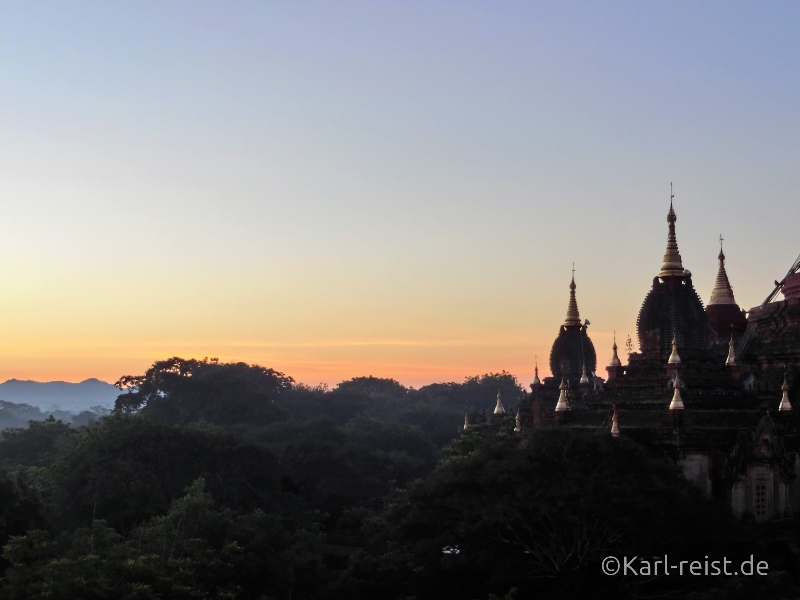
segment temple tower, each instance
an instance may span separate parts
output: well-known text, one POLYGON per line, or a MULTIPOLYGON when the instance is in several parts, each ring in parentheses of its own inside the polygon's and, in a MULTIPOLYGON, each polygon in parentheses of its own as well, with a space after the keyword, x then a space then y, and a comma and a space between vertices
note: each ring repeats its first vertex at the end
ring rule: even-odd
POLYGON ((719 269, 706 311, 708 317, 711 341, 722 343, 729 340, 731 336, 737 341, 743 334, 747 326, 746 313, 740 309, 734 298, 733 291, 728 278, 725 267, 725 257, 722 247, 723 239, 720 235, 719 269))
POLYGON ((683 267, 678 247, 675 229, 677 217, 671 202, 667 217, 668 227, 667 247, 659 274, 653 280, 652 287, 644 300, 637 319, 637 332, 641 353, 654 358, 663 359, 671 353, 673 336, 677 341, 677 346, 682 349, 705 351, 708 346, 708 319, 701 300, 693 287, 691 273, 683 267))
POLYGON ((596 371, 596 353, 592 342, 587 333, 588 320, 582 324, 576 299, 574 271, 570 285, 570 295, 566 317, 552 346, 550 356, 550 367, 553 377, 565 378, 576 388, 582 376, 596 371))

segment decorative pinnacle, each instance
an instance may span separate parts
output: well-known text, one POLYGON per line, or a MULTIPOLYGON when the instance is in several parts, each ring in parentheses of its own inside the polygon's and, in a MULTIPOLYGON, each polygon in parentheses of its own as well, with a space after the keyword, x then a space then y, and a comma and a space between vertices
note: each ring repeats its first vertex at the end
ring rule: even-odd
POLYGON ((678 248, 675 231, 675 223, 677 218, 673 208, 672 201, 674 197, 672 193, 672 182, 671 184, 670 209, 667 218, 669 229, 666 252, 663 259, 661 272, 659 273, 659 277, 679 276, 684 276, 684 270, 682 264, 682 260, 678 248))
POLYGON ((612 437, 619 437, 620 432, 619 428, 618 415, 616 405, 613 405, 613 411, 612 422, 611 433, 612 437))
POLYGON ((788 397, 789 386, 788 383, 787 375, 785 372, 783 384, 781 388, 782 392, 782 398, 778 410, 781 411, 791 411, 792 407, 788 397))
POLYGON ((682 410, 685 408, 681 396, 680 391, 681 381, 679 377, 676 373, 673 385, 674 390, 673 397, 669 406, 669 410, 682 410))
POLYGON ((735 346, 734 341, 733 334, 731 334, 729 344, 729 350, 728 355, 726 361, 726 365, 731 366, 736 365, 735 358, 735 346))
POLYGON ((501 399, 501 395, 500 391, 498 391, 497 396, 497 403, 493 413, 496 415, 501 415, 505 414, 505 410, 502 403, 501 399))
POLYGON ((516 414, 515 424, 515 428, 514 431, 517 432, 521 432, 522 429, 521 424, 521 412, 519 407, 516 414))
POLYGON ((574 278, 574 263, 573 265, 573 270, 572 279, 570 285, 570 296, 566 318, 564 324, 566 326, 581 326, 581 321, 579 313, 575 294, 576 286, 574 278))
POLYGON ((570 410, 570 408, 567 396, 567 385, 565 380, 562 376, 562 381, 559 387, 560 392, 558 400, 555 409, 556 412, 561 412, 570 410))
POLYGON ((587 375, 585 362, 582 368, 582 370, 581 377, 579 383, 583 385, 584 384, 589 384, 589 379, 587 375))
POLYGON ((720 252, 718 256, 719 262, 719 268, 714 287, 711 294, 709 305, 727 305, 736 304, 731 286, 728 279, 725 267, 725 256, 722 250, 722 243, 723 239, 720 234, 720 252))
POLYGON ((676 335, 673 335, 672 346, 672 351, 669 357, 668 361, 668 365, 677 365, 681 363, 681 360, 677 350, 677 340, 676 335))
POLYGON ((542 383, 541 382, 538 375, 538 359, 539 358, 535 357, 535 375, 531 385, 532 387, 536 385, 540 385, 542 383))
POLYGON ((609 366, 614 367, 622 366, 617 352, 618 348, 616 343, 615 332, 614 333, 614 342, 612 347, 613 353, 612 357, 609 363, 609 366))

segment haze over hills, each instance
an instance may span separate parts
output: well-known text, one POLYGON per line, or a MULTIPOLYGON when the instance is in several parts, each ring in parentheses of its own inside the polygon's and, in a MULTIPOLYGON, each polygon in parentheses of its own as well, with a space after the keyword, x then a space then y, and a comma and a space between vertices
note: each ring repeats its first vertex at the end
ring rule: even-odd
POLYGON ((95 378, 91 378, 78 383, 73 383, 61 381, 42 382, 12 379, 0 384, 0 400, 18 404, 27 404, 38 408, 49 409, 56 406, 62 410, 79 412, 97 406, 112 408, 120 390, 111 384, 99 380, 95 378))

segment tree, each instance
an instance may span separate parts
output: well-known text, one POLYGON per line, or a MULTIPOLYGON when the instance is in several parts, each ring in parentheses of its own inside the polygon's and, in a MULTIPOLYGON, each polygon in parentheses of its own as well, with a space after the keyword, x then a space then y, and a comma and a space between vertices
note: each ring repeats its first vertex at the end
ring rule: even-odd
MULTIPOLYGON (((731 552, 741 535, 724 506, 715 504, 692 486, 672 463, 654 457, 628 440, 562 429, 533 431, 521 436, 512 431, 512 418, 468 429, 429 477, 395 493, 387 502, 382 516, 372 524, 372 545, 352 563, 353 588, 366 597, 386 597, 403 593, 442 598, 472 598, 519 588, 522 597, 617 597, 641 582, 603 576, 598 562, 605 556, 655 556, 667 553, 691 559, 698 553, 731 552)), ((649 583, 650 590, 675 584, 662 579, 649 583)))
POLYGON ((0 597, 11 600, 51 598, 153 600, 160 598, 182 599, 241 598, 309 599, 323 597, 328 575, 322 560, 321 538, 312 515, 291 519, 257 510, 241 514, 216 506, 202 479, 197 479, 187 488, 184 495, 174 501, 165 515, 154 517, 123 536, 101 520, 95 520, 88 526, 53 534, 40 529, 14 539, 4 548, 3 558, 12 565, 6 572, 6 584, 0 593, 0 597))
POLYGON ((0 433, 0 464, 10 468, 18 466, 41 466, 49 464, 56 458, 57 454, 74 432, 70 425, 51 417, 42 421, 30 421, 27 428, 6 429, 0 433))
POLYGON ((184 424, 203 421, 220 425, 239 423, 262 425, 284 419, 288 416, 277 405, 280 395, 291 388, 294 379, 272 369, 244 363, 219 363, 216 359, 190 360, 175 357, 153 364, 144 375, 122 377, 114 385, 127 392, 117 398, 114 411, 119 414, 134 414, 140 412, 159 422, 171 424, 184 424))
POLYGON ((402 399, 407 395, 408 389, 394 379, 386 378, 380 378, 371 376, 353 378, 339 383, 333 392, 341 394, 348 393, 352 393, 361 394, 372 399, 386 398, 389 399, 402 399))
POLYGON ((269 451, 212 426, 176 427, 153 422, 142 416, 115 416, 106 418, 98 425, 79 429, 56 462, 50 468, 47 501, 53 519, 59 527, 84 525, 95 519, 104 519, 122 533, 149 517, 165 513, 172 501, 180 497, 187 485, 200 476, 204 478, 213 497, 224 506, 240 508, 279 508, 286 499, 281 496, 279 469, 276 459, 269 451))
POLYGON ((521 395, 522 389, 515 377, 506 371, 498 373, 489 373, 479 376, 467 377, 463 383, 440 383, 423 386, 414 394, 415 398, 424 399, 432 406, 446 407, 456 409, 463 412, 466 408, 492 410, 496 404, 497 393, 500 393, 506 407, 516 405, 521 395))
POLYGON ((438 458, 438 453, 436 448, 420 427, 396 422, 386 422, 367 417, 357 417, 348 422, 344 429, 348 436, 350 443, 362 449, 376 458, 389 461, 389 469, 384 475, 385 481, 394 480, 397 485, 404 486, 413 479, 427 475, 433 468, 438 458))

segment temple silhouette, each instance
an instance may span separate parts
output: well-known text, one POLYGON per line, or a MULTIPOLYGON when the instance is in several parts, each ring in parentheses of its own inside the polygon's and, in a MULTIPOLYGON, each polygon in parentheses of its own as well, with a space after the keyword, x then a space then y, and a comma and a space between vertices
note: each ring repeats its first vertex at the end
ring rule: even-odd
MULTIPOLYGON (((719 269, 708 303, 705 307, 679 252, 676 231, 677 216, 670 201, 667 244, 661 267, 643 301, 637 320, 638 353, 629 340, 627 365, 621 362, 615 336, 612 356, 603 379, 597 375, 596 351, 587 331, 589 322, 580 320, 573 269, 566 317, 553 343, 549 359, 551 375, 540 381, 537 364, 530 392, 523 395, 516 411, 505 409, 499 396, 494 418, 515 416, 517 432, 532 427, 564 427, 605 430, 612 436, 628 437, 674 459, 682 468, 686 477, 712 496, 728 500, 735 516, 765 521, 791 516, 800 510, 800 422, 799 373, 800 365, 800 257, 761 305, 746 312, 737 305, 727 273, 720 238, 719 269)), ((465 428, 476 420, 468 415, 465 428)))

